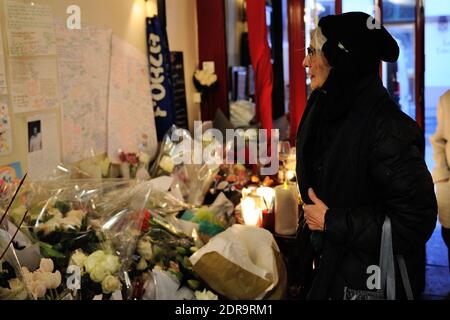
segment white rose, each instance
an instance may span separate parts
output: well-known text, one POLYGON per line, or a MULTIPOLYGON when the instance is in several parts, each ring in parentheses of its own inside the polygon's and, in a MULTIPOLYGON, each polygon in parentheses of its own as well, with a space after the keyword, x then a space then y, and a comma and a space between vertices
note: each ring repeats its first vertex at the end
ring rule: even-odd
POLYGON ((82 270, 84 267, 84 265, 87 259, 87 257, 82 251, 78 250, 71 256, 69 263, 69 265, 75 265, 81 268, 82 270))
POLYGON ((118 257, 113 255, 108 254, 105 258, 101 263, 101 265, 105 270, 111 274, 113 274, 117 272, 120 268, 120 262, 118 257))
POLYGON ((137 247, 137 251, 141 257, 142 257, 147 260, 151 260, 153 256, 152 246, 151 243, 146 241, 140 240, 138 243, 137 247))
POLYGON ((30 290, 34 298, 38 299, 44 297, 46 293, 46 289, 47 291, 45 284, 41 281, 36 281, 31 284, 30 290))
POLYGON ((172 173, 174 169, 174 164, 171 158, 167 156, 163 156, 163 157, 160 162, 159 165, 163 170, 169 173, 172 173))
POLYGON ((195 296, 197 300, 218 300, 218 296, 213 293, 212 292, 205 289, 202 291, 195 291, 195 296))
POLYGON ((55 272, 50 274, 49 277, 51 280, 50 286, 49 289, 55 289, 59 287, 61 283, 61 274, 58 270, 55 272))
POLYGON ((104 269, 101 265, 97 265, 90 273, 90 276, 91 280, 95 282, 100 283, 109 275, 108 271, 104 269))
POLYGON ((102 282, 102 289, 103 293, 108 294, 121 289, 121 284, 118 278, 111 275, 108 275, 102 282))
POLYGON ((98 264, 105 259, 105 254, 103 251, 99 250, 89 255, 84 264, 85 268, 88 273, 91 273, 97 264, 98 264))
POLYGON ((54 266, 53 260, 44 258, 45 259, 41 259, 40 263, 40 267, 39 269, 44 272, 53 272, 54 266))
POLYGON ((142 271, 146 269, 147 269, 148 265, 145 259, 143 258, 142 257, 137 265, 137 270, 142 271))

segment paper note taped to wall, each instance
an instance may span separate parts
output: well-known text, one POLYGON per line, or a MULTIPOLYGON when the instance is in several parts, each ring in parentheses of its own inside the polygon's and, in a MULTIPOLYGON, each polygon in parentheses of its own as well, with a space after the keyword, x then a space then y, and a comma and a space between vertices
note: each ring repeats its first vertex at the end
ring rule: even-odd
POLYGON ((82 30, 71 30, 67 28, 65 21, 57 21, 56 30, 58 57, 59 86, 61 101, 62 121, 63 157, 64 163, 73 163, 97 155, 105 153, 107 148, 107 109, 112 30, 103 28, 83 25, 82 30))
POLYGON ((47 5, 41 5, 33 3, 24 3, 8 0, 5 3, 5 10, 7 31, 9 50, 10 56, 16 57, 21 56, 31 56, 56 55, 56 45, 52 7, 47 5))
POLYGON ((53 175, 54 171, 60 163, 60 141, 57 128, 57 121, 56 114, 43 114, 27 118, 28 136, 27 134, 28 140, 27 144, 28 148, 28 178, 32 181, 46 180, 53 175))
POLYGON ((119 149, 127 153, 136 153, 140 150, 147 152, 152 159, 156 154, 157 146, 156 131, 152 100, 150 92, 150 85, 147 59, 146 55, 125 41, 113 35, 112 39, 112 49, 109 96, 108 117, 108 156, 114 162, 120 163, 118 156, 119 149))
POLYGON ((55 58, 49 57, 36 57, 38 58, 16 59, 10 59, 11 81, 11 97, 14 113, 30 112, 45 109, 56 108, 58 104, 57 75, 57 66, 55 58))
POLYGON ((9 115, 8 102, 7 97, 1 97, 0 100, 0 157, 12 153, 12 135, 11 124, 9 115))
POLYGON ((4 95, 7 94, 7 84, 6 80, 5 61, 4 50, 2 33, 1 24, 0 26, 0 95, 4 95))

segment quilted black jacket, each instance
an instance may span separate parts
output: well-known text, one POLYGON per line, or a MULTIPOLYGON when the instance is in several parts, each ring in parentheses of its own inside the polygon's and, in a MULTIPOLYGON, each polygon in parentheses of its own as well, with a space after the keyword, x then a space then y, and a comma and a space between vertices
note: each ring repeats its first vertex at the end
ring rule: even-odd
MULTIPOLYGON (((314 247, 313 238, 306 224, 302 222, 301 228, 303 264, 299 267, 309 299, 343 299, 344 287, 367 291, 367 268, 371 265, 378 265, 382 225, 386 214, 392 222, 394 254, 402 254, 405 259, 412 288, 417 299, 424 287, 425 261, 425 245, 435 227, 437 212, 437 207, 432 179, 423 158, 424 139, 417 124, 400 110, 390 98, 378 77, 374 75, 365 78, 357 85, 348 110, 334 119, 319 138, 313 134, 318 122, 313 120, 317 99, 310 98, 297 133, 297 176, 303 201, 311 205, 307 192, 309 187, 313 187, 317 195, 330 208, 325 215, 325 232, 319 232, 320 245, 314 247), (315 270, 311 270, 312 258, 315 262, 315 270)), ((397 296, 402 297, 403 289, 397 268, 397 296)), ((316 90, 313 95, 325 93, 316 90)))

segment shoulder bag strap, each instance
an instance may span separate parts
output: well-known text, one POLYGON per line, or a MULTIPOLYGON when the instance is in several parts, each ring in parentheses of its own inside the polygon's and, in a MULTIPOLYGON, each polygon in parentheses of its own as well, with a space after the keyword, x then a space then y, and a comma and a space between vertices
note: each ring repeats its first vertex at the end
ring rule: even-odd
POLYGON ((385 220, 383 224, 382 231, 382 235, 380 251, 380 263, 379 263, 381 271, 381 292, 386 292, 386 300, 395 300, 395 271, 393 251, 392 240, 392 236, 391 223, 390 219, 386 214, 385 220))
POLYGON ((405 261, 403 256, 401 255, 397 255, 398 265, 399 263, 399 268, 402 280, 402 281, 406 294, 408 300, 414 300, 408 274, 405 261))

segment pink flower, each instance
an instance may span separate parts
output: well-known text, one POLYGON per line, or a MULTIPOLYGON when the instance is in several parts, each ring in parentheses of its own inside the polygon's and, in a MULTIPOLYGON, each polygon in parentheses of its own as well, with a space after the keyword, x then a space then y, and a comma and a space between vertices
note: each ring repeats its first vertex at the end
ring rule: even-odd
POLYGON ((130 153, 128 154, 127 155, 127 161, 132 165, 137 165, 138 163, 138 158, 136 154, 137 153, 130 153))

